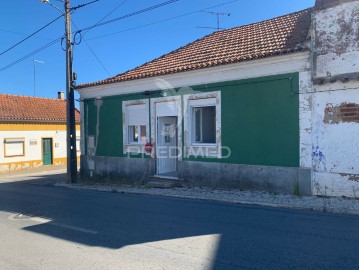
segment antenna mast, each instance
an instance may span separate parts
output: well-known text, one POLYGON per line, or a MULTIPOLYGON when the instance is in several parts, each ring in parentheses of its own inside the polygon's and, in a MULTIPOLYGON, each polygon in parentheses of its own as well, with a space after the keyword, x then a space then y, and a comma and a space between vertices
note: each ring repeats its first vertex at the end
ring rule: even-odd
POLYGON ((224 30, 226 28, 221 28, 220 25, 220 16, 229 16, 232 14, 230 13, 216 12, 202 11, 203 13, 207 13, 217 17, 217 26, 216 28, 212 27, 202 27, 198 26, 197 28, 201 28, 214 29, 218 31, 220 30, 224 30))

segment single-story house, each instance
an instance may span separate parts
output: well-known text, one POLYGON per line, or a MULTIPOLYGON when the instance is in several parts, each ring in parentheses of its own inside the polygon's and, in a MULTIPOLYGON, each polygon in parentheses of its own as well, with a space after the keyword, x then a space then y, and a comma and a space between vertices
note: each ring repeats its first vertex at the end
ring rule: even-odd
POLYGON ((182 179, 189 185, 256 190, 312 195, 343 196, 355 197, 359 195, 359 66, 359 0, 317 0, 314 7, 265 21, 216 32, 129 71, 101 81, 79 85, 77 89, 81 97, 81 125, 82 143, 81 170, 83 175, 96 178, 130 179, 134 181, 145 180, 151 177, 182 179))
MULTIPOLYGON (((67 153, 66 140, 66 102, 63 92, 58 92, 58 99, 44 98, 4 94, 0 94, 0 140, 3 144, 0 148, 0 173, 9 172, 26 169, 36 168, 41 166, 50 165, 65 165, 67 153)), ((80 148, 80 113, 77 109, 75 114, 78 143, 78 156, 80 156, 79 146, 80 148)))

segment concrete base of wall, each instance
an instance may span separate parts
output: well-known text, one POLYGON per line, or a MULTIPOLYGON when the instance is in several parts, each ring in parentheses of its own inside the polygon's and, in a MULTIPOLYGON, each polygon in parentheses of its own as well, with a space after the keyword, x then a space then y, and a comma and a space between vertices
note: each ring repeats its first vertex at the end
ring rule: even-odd
POLYGON ((108 182, 131 183, 143 183, 147 181, 149 177, 155 174, 155 159, 130 158, 108 157, 93 157, 81 156, 81 167, 80 171, 81 177, 85 182, 91 180, 99 182, 108 182))
POLYGON ((213 163, 197 162, 183 161, 179 163, 179 177, 184 179, 189 184, 195 186, 208 186, 218 188, 235 189, 272 192, 277 193, 282 193, 306 195, 312 195, 311 180, 311 170, 308 169, 277 167, 259 166, 218 163, 213 163))
MULTIPOLYGON (((189 161, 180 161, 178 164, 178 176, 186 181, 184 182, 191 186, 197 186, 218 188, 247 190, 306 195, 312 195, 311 170, 309 169, 258 166, 218 163, 197 162, 189 161)), ((129 158, 109 157, 91 157, 81 156, 81 171, 82 179, 87 181, 91 179, 100 182, 108 181, 122 183, 141 183, 146 182, 149 178, 155 174, 156 161, 152 159, 129 158)))

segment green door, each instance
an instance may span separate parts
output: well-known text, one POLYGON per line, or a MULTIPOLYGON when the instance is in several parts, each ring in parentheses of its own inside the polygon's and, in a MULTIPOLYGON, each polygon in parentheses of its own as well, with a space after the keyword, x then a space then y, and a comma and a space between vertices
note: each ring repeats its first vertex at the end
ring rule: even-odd
POLYGON ((43 165, 51 165, 52 163, 52 139, 50 138, 44 138, 43 140, 42 138, 43 152, 43 165))

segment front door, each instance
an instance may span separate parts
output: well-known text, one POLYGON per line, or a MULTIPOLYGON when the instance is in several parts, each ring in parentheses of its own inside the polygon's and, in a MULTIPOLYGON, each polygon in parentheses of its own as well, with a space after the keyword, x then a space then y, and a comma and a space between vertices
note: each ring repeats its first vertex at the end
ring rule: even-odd
POLYGON ((43 138, 42 140, 43 158, 43 165, 51 165, 53 163, 52 160, 52 139, 50 138, 43 138))
POLYGON ((178 153, 177 148, 177 117, 171 117, 158 117, 157 126, 157 163, 158 167, 157 169, 157 173, 160 174, 176 173, 177 169, 177 157, 178 153))

